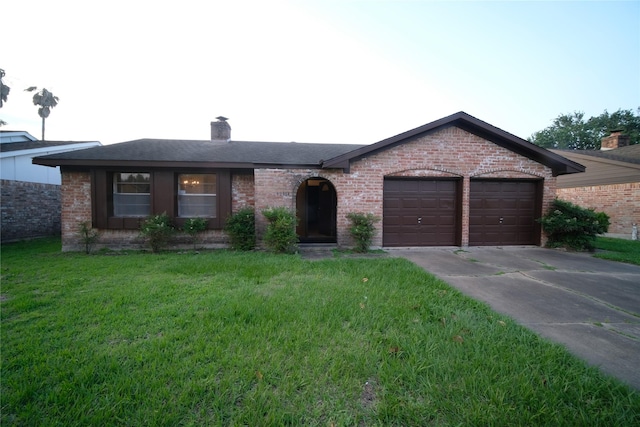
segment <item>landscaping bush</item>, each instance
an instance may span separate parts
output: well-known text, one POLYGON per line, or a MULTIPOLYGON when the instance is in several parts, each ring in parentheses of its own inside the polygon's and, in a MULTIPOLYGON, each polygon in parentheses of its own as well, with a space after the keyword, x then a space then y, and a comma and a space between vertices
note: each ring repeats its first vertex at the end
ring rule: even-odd
POLYGON ((167 246, 171 237, 175 231, 171 223, 170 219, 166 213, 155 215, 149 217, 141 224, 140 233, 150 246, 153 253, 158 252, 167 246))
POLYGON ((224 229, 230 239, 231 247, 237 250, 246 251, 253 250, 255 247, 256 236, 255 235, 255 212, 253 208, 246 207, 241 209, 227 219, 224 229))
POLYGON ((277 253, 291 253, 295 252, 298 240, 295 229, 297 222, 297 218, 295 213, 285 207, 274 207, 263 210, 262 213, 269 222, 264 237, 264 242, 268 249, 277 253))
POLYGON ((196 249, 196 245, 200 236, 206 229, 208 222, 208 220, 204 218, 190 218, 185 221, 182 229, 186 234, 190 236, 195 250, 196 249))
POLYGON ((354 251, 359 252, 366 252, 369 250, 373 236, 375 235, 376 229, 374 224, 380 220, 371 213, 366 214, 358 212, 347 213, 347 218, 351 221, 351 225, 349 229, 350 234, 355 242, 355 246, 354 251))
POLYGON ((89 255, 93 246, 99 238, 99 232, 92 228, 90 221, 84 221, 79 224, 78 228, 78 232, 83 243, 85 247, 85 253, 89 255))
POLYGON ((606 233, 610 224, 608 215, 603 212, 596 212, 592 209, 587 209, 556 198, 549 213, 539 220, 543 229, 547 234, 549 239, 547 245, 550 247, 564 247, 576 250, 588 250, 593 251, 595 248, 595 240, 597 235, 606 233))

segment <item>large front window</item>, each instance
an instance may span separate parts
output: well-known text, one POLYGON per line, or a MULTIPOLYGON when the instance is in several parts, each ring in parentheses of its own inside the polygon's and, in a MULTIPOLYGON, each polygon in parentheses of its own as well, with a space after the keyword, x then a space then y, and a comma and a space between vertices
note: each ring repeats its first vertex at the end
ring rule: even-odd
POLYGON ((207 217, 212 218, 216 217, 216 174, 180 174, 178 177, 178 217, 207 217))
POLYGON ((113 173, 113 198, 114 216, 119 217, 142 217, 150 215, 151 211, 151 196, 150 173, 137 173, 113 173))

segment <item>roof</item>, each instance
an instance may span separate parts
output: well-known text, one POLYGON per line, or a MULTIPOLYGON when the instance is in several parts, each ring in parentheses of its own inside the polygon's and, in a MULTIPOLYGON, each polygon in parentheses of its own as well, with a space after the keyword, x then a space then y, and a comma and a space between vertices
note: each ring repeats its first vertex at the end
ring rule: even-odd
POLYGON ((456 126, 547 166, 552 169, 554 176, 585 171, 583 166, 488 124, 463 112, 455 114, 370 145, 290 143, 244 141, 230 141, 226 143, 213 142, 209 140, 186 140, 142 139, 104 146, 34 158, 33 163, 50 166, 99 167, 186 167, 209 168, 252 168, 264 166, 335 168, 349 169, 351 162, 367 155, 448 127, 456 126))
POLYGON ((35 158, 34 163, 50 166, 141 166, 148 167, 152 166, 167 167, 175 166, 188 167, 210 167, 249 168, 264 165, 296 166, 301 167, 307 166, 320 167, 324 159, 332 158, 361 147, 363 145, 343 144, 256 142, 252 141, 231 141, 227 143, 214 143, 209 140, 178 140, 156 139, 141 139, 121 143, 35 158))
POLYGON ((0 130, 0 144, 12 143, 15 142, 35 141, 38 139, 25 131, 16 131, 0 130))
POLYGON ((565 154, 573 153, 605 159, 613 160, 630 163, 640 164, 640 144, 636 144, 620 148, 608 150, 557 150, 565 154))
POLYGON ((43 148, 58 147, 70 145, 74 145, 94 142, 96 141, 27 141, 25 142, 18 142, 4 143, 0 144, 0 152, 5 153, 14 151, 31 150, 38 150, 43 148))
POLYGON ((551 168, 554 176, 581 172, 585 170, 584 166, 538 146, 478 119, 464 112, 459 112, 392 137, 350 152, 332 159, 324 163, 324 167, 339 167, 348 168, 350 162, 371 154, 449 127, 455 126, 490 141, 511 151, 531 159, 551 168))
POLYGON ((565 176, 558 178, 558 188, 568 188, 594 186, 640 182, 640 144, 638 144, 611 150, 551 150, 581 164, 585 165, 586 169, 584 174, 565 176))

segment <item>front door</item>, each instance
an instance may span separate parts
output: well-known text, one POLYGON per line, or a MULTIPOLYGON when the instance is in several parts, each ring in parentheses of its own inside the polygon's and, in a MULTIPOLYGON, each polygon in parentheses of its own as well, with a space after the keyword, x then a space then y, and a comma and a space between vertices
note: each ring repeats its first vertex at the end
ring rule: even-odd
POLYGON ((301 184, 297 191, 296 202, 296 208, 298 220, 297 231, 301 243, 336 243, 336 213, 337 199, 335 189, 331 182, 322 178, 310 178, 301 184))

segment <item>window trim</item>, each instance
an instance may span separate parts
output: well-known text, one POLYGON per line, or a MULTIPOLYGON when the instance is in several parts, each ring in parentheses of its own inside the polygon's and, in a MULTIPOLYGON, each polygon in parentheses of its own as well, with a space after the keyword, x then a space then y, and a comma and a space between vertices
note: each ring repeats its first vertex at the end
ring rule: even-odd
POLYGON ((178 175, 183 174, 197 174, 216 173, 216 217, 209 217, 207 228, 213 230, 222 229, 231 211, 232 198, 231 173, 229 169, 177 168, 173 169, 159 168, 148 168, 124 167, 122 168, 103 168, 91 170, 92 182, 92 218, 93 226, 99 229, 111 229, 138 230, 145 217, 114 217, 113 212, 113 174, 124 172, 141 172, 150 173, 151 191, 151 215, 166 212, 177 228, 182 227, 187 217, 178 217, 178 175))
MULTIPOLYGON (((200 217, 209 220, 215 219, 218 215, 217 203, 218 195, 218 176, 215 172, 199 173, 181 173, 176 173, 177 186, 176 205, 177 205, 176 212, 177 218, 183 218, 187 219, 200 217), (191 216, 187 215, 181 215, 181 198, 188 198, 192 196, 209 196, 213 198, 213 205, 215 208, 213 213, 212 211, 212 216, 201 216, 195 215, 191 216), (215 188, 213 193, 189 193, 187 192, 181 193, 182 177, 189 175, 212 175, 215 182, 215 188)), ((205 184, 203 182, 203 189, 205 184)))

